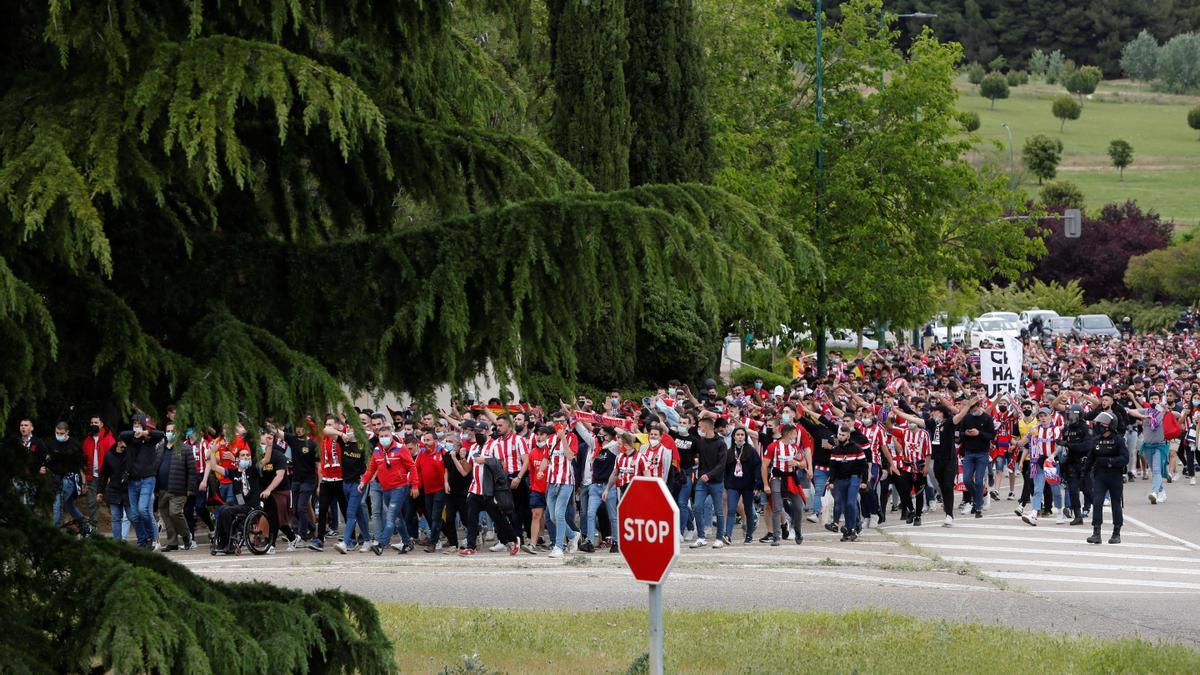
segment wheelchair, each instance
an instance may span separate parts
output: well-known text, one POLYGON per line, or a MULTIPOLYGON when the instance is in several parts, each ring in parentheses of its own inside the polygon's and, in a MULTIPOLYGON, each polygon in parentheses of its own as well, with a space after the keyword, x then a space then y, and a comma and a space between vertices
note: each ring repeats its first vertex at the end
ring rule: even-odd
MULTIPOLYGON (((248 513, 234 515, 230 525, 228 555, 240 555, 244 547, 257 556, 266 554, 271 545, 270 538, 270 526, 265 512, 259 509, 251 509, 248 513)), ((210 554, 216 556, 221 550, 214 535, 210 541, 210 554)))

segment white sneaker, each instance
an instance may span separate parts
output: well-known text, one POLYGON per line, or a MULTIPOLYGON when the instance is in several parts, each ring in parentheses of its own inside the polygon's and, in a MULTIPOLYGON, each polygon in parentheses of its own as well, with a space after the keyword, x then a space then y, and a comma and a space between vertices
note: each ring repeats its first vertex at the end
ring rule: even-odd
POLYGON ((436 543, 435 547, 435 551, 442 551, 444 547, 442 542, 440 541, 436 543))
POLYGON ((1189 485, 1194 486, 1197 484, 1196 479, 1195 477, 1191 477, 1189 481, 1189 485))
POLYGON ((578 551, 578 545, 581 539, 581 533, 576 532, 570 541, 567 548, 566 552, 570 553, 574 553, 578 551))
POLYGON ((483 538, 485 542, 492 541, 496 541, 496 535, 494 530, 486 530, 483 538))
POLYGON ((563 549, 555 546, 548 556, 549 558, 554 559, 563 557, 564 553, 563 549))
POLYGON ((694 529, 687 529, 683 537, 685 541, 692 541, 696 538, 696 533, 694 529))
POLYGON ((507 550, 507 546, 502 542, 497 542, 488 549, 492 552, 499 552, 507 550))
POLYGON ((1158 495, 1152 491, 1148 496, 1149 502, 1152 504, 1158 504, 1158 495))
POLYGON ((342 554, 347 554, 348 548, 344 542, 338 541, 334 546, 335 550, 342 554))
POLYGON ((970 504, 963 502, 960 507, 960 514, 967 514, 971 508, 970 504))
POLYGON ((943 522, 943 527, 952 527, 954 523, 954 519, 953 516, 947 515, 943 522))
POLYGON ((1022 516, 1022 520, 1028 524, 1032 526, 1037 526, 1037 510, 1035 509, 1028 512, 1022 516))
POLYGON ((703 538, 697 538, 690 544, 690 548, 699 548, 707 546, 707 541, 703 538))
POLYGON ((195 550, 198 546, 196 541, 194 537, 190 541, 188 545, 183 550, 195 550))
POLYGON ((722 539, 718 538, 714 540, 713 547, 714 549, 718 549, 724 547, 724 543, 722 539))
POLYGON ((814 513, 810 512, 807 516, 806 519, 811 523, 817 523, 818 521, 818 516, 814 513))
POLYGON ((878 524, 877 516, 873 515, 870 515, 867 520, 866 528, 871 529, 875 528, 878 524))
POLYGON ((363 541, 358 548, 359 551, 363 553, 372 553, 372 547, 376 545, 376 541, 363 541))
POLYGON ((153 545, 153 551, 156 552, 160 552, 162 547, 160 543, 156 541, 153 545))
POLYGON ((1066 522, 1062 509, 1055 509, 1056 518, 1055 523, 1061 525, 1066 522))
POLYGON ((1166 496, 1165 489, 1164 491, 1160 491, 1157 495, 1157 500, 1160 504, 1166 501, 1166 496))
POLYGON ((274 555, 276 552, 275 546, 271 545, 273 546, 269 546, 268 550, 266 552, 267 555, 274 555))

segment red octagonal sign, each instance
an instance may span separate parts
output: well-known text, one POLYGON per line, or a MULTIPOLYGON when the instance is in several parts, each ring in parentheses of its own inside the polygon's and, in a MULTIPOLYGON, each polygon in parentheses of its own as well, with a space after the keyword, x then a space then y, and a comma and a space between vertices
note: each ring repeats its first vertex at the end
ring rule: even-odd
POLYGON ((620 550, 636 580, 652 584, 658 584, 664 581, 679 553, 680 548, 678 527, 679 517, 678 507, 670 495, 662 478, 636 477, 627 489, 618 504, 619 538, 620 550))

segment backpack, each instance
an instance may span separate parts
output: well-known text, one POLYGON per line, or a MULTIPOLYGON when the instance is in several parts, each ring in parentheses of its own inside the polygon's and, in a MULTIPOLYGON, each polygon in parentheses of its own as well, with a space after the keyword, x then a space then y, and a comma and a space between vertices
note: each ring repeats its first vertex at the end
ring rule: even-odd
POLYGON ((1163 421, 1162 425, 1164 437, 1169 440, 1174 440, 1182 437, 1182 428, 1178 420, 1171 411, 1167 410, 1163 412, 1163 421))
POLYGON ((500 472, 494 472, 493 496, 500 512, 504 514, 510 514, 516 509, 507 474, 500 472))

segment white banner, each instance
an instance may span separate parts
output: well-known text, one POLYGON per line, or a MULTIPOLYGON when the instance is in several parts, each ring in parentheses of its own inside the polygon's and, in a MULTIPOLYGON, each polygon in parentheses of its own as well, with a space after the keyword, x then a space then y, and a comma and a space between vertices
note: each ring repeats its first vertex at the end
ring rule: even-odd
POLYGON ((1021 356, 1019 342, 1017 346, 1018 352, 1014 354, 1010 349, 980 349, 980 360, 981 382, 984 387, 987 397, 992 400, 1004 395, 1016 395, 1020 387, 1021 379, 1021 356))

